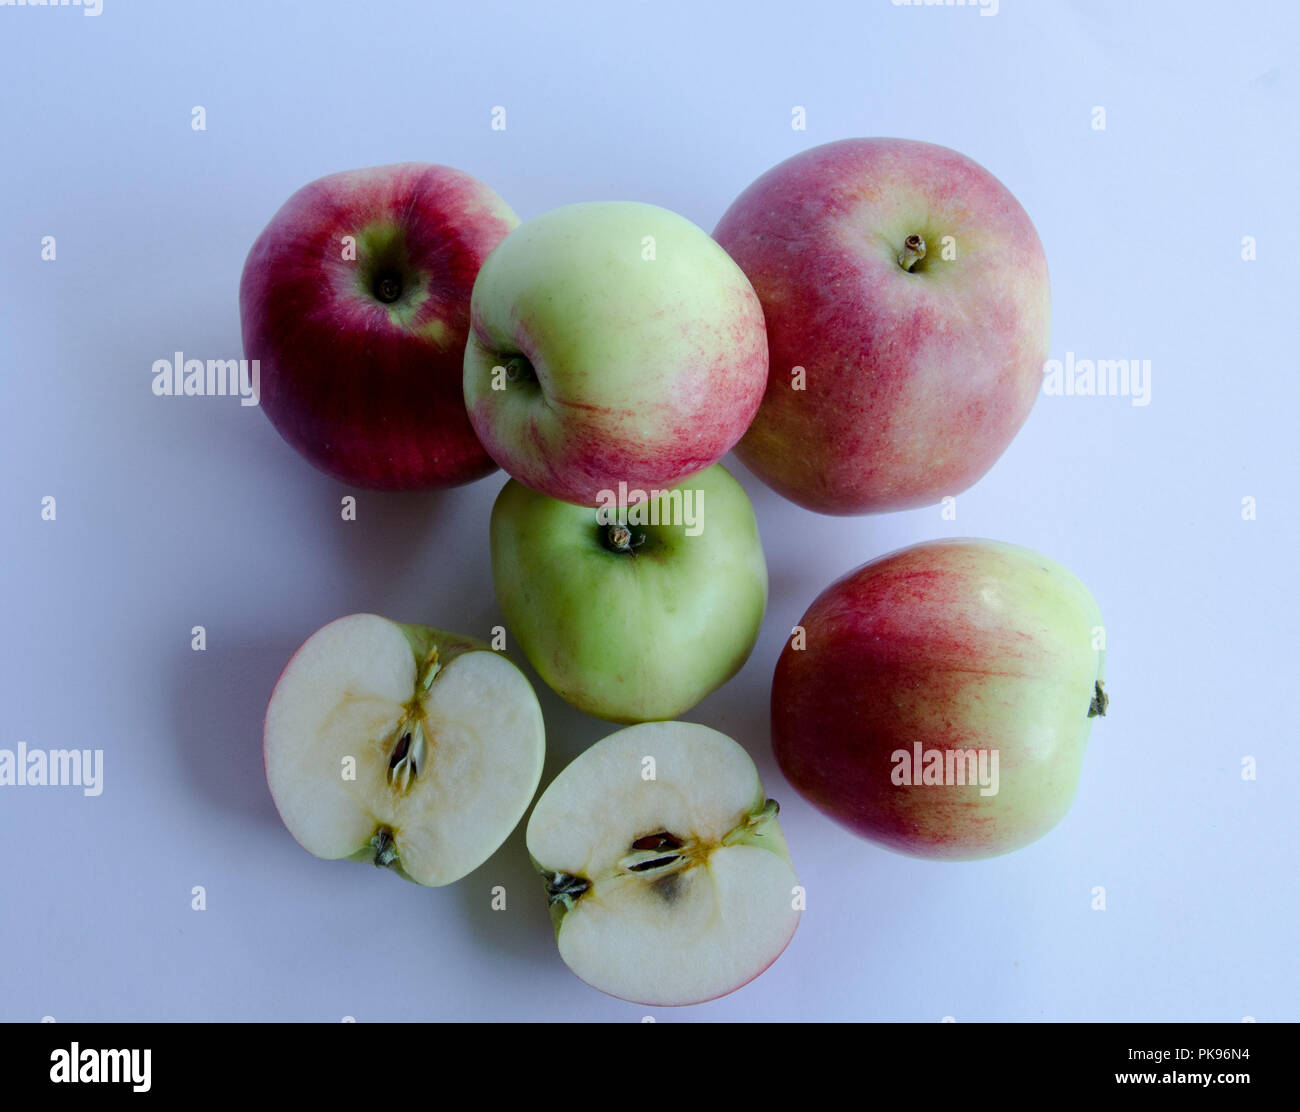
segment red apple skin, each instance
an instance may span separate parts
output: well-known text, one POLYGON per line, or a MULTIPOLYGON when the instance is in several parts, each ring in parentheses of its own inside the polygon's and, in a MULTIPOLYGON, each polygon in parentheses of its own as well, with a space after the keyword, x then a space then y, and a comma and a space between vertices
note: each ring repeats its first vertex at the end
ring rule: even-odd
POLYGON ((464 404, 461 382, 472 287, 483 259, 519 221, 492 189, 462 171, 433 164, 407 163, 332 174, 303 187, 285 203, 253 245, 242 273, 240 303, 245 357, 260 360, 261 406, 284 439, 317 468, 343 483, 374 490, 442 489, 481 478, 496 468, 473 432, 464 404), (374 292, 375 271, 399 272, 403 291, 398 300, 387 304, 374 292), (356 238, 355 260, 343 257, 346 236, 356 238))
POLYGON ((777 664, 772 692, 772 737, 778 763, 791 784, 814 805, 856 833, 902 854, 960 861, 994 856, 1028 845, 1054 827, 1066 813, 1076 793, 1097 685, 1103 678, 1103 654, 1094 647, 1101 616, 1087 589, 1067 569, 1028 549, 989 541, 957 540, 921 543, 869 562, 830 585, 801 619, 807 647, 788 642, 777 664), (1000 781, 996 795, 981 795, 979 785, 895 784, 893 754, 919 743, 926 749, 997 749, 1000 781))
POLYGON ((758 416, 735 451, 750 470, 781 494, 809 510, 840 515, 899 510, 933 504, 970 487, 989 470, 1024 423, 1040 388, 1049 335, 1050 297, 1046 259, 1035 228, 1015 197, 985 169, 956 151, 932 144, 897 139, 849 139, 813 148, 774 167, 740 194, 713 233, 748 276, 763 305, 769 341, 769 381, 758 416), (924 238, 928 254, 910 273, 897 260, 905 239, 914 232, 924 238), (792 389, 792 368, 805 367, 805 390, 792 389), (946 235, 957 257, 941 258, 946 235))

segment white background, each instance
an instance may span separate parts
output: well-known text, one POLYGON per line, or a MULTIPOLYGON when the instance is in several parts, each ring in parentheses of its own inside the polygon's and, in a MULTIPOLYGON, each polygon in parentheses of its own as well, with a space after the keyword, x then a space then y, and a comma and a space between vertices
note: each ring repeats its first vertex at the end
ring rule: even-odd
MULTIPOLYGON (((862 519, 821 518, 786 503, 733 465, 755 501, 773 588, 761 640, 744 672, 689 715, 743 741, 775 797, 810 906, 787 953, 751 986, 713 1004, 657 1014, 663 1019, 1297 1019, 1295 628, 1296 14, 1288 3, 1217 5, 1003 0, 1000 10, 896 7, 886 0, 837 4, 105 3, 104 12, 0 7, 0 365, 3 369, 3 746, 103 748, 106 790, 93 800, 72 789, 0 788, 0 1019, 638 1019, 647 1009, 602 997, 562 966, 520 831, 463 883, 427 891, 371 869, 310 858, 282 828, 263 782, 260 719, 277 672, 304 637, 333 617, 360 609, 483 635, 499 620, 489 579, 487 516, 502 475, 444 495, 360 495, 357 522, 340 521, 341 487, 299 460, 260 412, 225 399, 161 399, 149 390, 155 358, 239 356, 237 285, 245 253, 272 213, 299 186, 330 171, 410 159, 454 164, 487 181, 525 218, 573 200, 636 199, 675 208, 708 230, 752 178, 793 152, 848 135, 897 135, 952 145, 991 169, 1023 202, 1043 238, 1053 281, 1052 357, 1151 359, 1152 399, 1041 397, 1023 432, 946 522, 937 509, 862 519), (1111 715, 1094 726, 1077 803, 1059 828, 1033 847, 987 863, 944 865, 898 857, 838 829, 781 781, 768 746, 767 689, 783 639, 816 594, 840 573, 906 542, 968 534, 1027 544, 1067 564, 1091 587, 1108 621, 1111 715), (40 261, 43 235, 57 236, 57 262, 40 261), (207 652, 189 649, 195 624, 208 628, 207 652), (40 520, 44 495, 57 497, 57 521, 40 520), (508 889, 507 912, 488 905, 496 884, 508 889), (494 105, 507 107, 506 131, 489 128, 494 105), (1241 259, 1245 235, 1257 237, 1258 261, 1241 259), (190 910, 194 885, 206 888, 207 911, 190 910), (207 131, 190 129, 193 106, 205 106, 207 131), (791 130, 793 107, 807 109, 807 131, 791 130)), ((571 711, 539 683, 550 737, 544 782, 609 727, 571 711)))

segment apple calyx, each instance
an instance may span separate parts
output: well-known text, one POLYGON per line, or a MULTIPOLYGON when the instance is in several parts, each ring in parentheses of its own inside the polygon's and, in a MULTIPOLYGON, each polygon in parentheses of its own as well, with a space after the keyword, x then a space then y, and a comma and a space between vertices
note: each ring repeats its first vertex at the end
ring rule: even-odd
POLYGON ((374 293, 378 300, 385 303, 393 303, 399 299, 403 290, 403 285, 400 274, 395 272, 385 272, 377 277, 374 284, 374 293))
POLYGON ((520 353, 507 358, 502 365, 504 369, 506 379, 510 382, 536 381, 537 377, 535 369, 527 358, 520 353))
POLYGON ((615 521, 608 524, 603 533, 603 539, 605 546, 614 552, 635 555, 635 550, 646 542, 647 535, 644 531, 634 535, 631 529, 625 524, 615 521))
POLYGON ((591 887, 591 882, 585 878, 562 872, 543 872, 548 898, 548 905, 554 910, 558 908, 561 915, 571 909, 576 901, 591 887))
POLYGON ((919 234, 914 233, 907 237, 902 250, 898 256, 898 263, 904 270, 910 272, 916 263, 926 258, 926 245, 923 237, 919 234))
POLYGON ((392 829, 382 825, 376 832, 369 845, 374 851, 373 863, 376 867, 385 868, 394 868, 398 858, 392 829))
POLYGON ((1103 681, 1098 680, 1095 684, 1094 693, 1089 709, 1087 717, 1106 716, 1109 703, 1109 696, 1104 690, 1103 681))
POLYGON ((382 305, 394 324, 407 328, 414 322, 421 306, 429 297, 428 279, 413 262, 407 243, 404 230, 396 224, 380 221, 363 227, 356 235, 358 258, 357 282, 360 293, 382 305))

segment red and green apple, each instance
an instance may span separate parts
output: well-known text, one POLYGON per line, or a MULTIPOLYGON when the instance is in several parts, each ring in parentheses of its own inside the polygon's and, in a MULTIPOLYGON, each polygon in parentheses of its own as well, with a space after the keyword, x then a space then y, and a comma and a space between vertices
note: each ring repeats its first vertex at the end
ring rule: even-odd
POLYGON ((767 379, 767 349, 762 310, 746 276, 711 237, 684 217, 652 205, 626 202, 595 202, 557 208, 519 226, 485 261, 472 291, 472 330, 464 357, 464 394, 473 426, 488 453, 512 476, 541 494, 590 507, 622 482, 636 489, 668 488, 718 461, 741 437, 757 410, 767 379))
POLYGON ((1049 332, 1049 281, 1043 248, 1028 215, 1007 188, 973 160, 939 145, 896 139, 847 139, 802 152, 765 173, 740 195, 720 220, 714 235, 747 274, 763 305, 770 351, 770 375, 758 415, 735 451, 746 466, 778 492, 804 507, 830 515, 920 508, 965 491, 989 470, 1024 423, 1040 388, 1049 332))
POLYGON ((771 697, 773 743, 780 767, 791 784, 814 805, 855 832, 898 852, 955 861, 995 856, 1030 844, 1061 822, 1076 794, 1092 718, 1105 713, 1103 620, 1090 593, 1070 571, 1035 551, 1007 544, 966 539, 925 542, 869 562, 831 585, 812 603, 778 660, 771 697))

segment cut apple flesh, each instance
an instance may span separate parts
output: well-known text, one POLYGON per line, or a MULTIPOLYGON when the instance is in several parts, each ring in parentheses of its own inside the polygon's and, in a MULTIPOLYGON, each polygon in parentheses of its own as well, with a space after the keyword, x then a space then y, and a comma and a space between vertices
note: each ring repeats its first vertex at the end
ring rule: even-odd
POLYGON ((272 694, 265 721, 265 757, 268 782, 283 821, 300 844, 318 857, 372 860, 425 885, 444 885, 472 871, 497 849, 518 822, 536 790, 544 756, 544 727, 536 697, 526 678, 509 660, 472 640, 422 626, 405 626, 371 614, 341 618, 314 634, 290 661, 272 694))
POLYGON ((702 726, 673 722, 640 724, 607 737, 571 763, 542 795, 527 825, 527 847, 546 882, 562 958, 579 978, 606 993, 646 1005, 675 1005, 704 1001, 737 989, 763 971, 783 950, 798 924, 797 882, 776 817, 777 805, 766 798, 755 767, 743 748, 725 735, 702 726))

